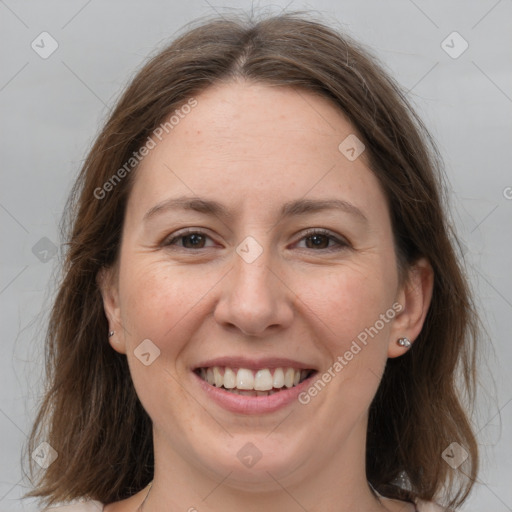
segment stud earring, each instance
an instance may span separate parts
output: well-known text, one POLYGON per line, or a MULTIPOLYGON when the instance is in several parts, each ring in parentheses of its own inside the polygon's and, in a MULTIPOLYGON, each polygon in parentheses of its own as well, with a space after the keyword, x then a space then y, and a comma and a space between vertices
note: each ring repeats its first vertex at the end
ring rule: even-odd
POLYGON ((401 346, 406 348, 410 348, 412 344, 410 340, 408 338, 404 337, 397 339, 397 344, 401 346))
POLYGON ((109 337, 109 338, 113 336, 115 333, 115 331, 109 331, 108 335, 109 337))

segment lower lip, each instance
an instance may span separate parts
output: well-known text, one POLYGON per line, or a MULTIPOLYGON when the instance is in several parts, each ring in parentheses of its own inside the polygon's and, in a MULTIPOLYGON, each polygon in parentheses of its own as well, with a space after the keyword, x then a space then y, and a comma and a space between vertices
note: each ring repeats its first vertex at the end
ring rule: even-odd
POLYGON ((195 373, 192 373, 198 381, 201 388, 208 396, 211 399, 220 406, 229 411, 244 414, 256 414, 271 413, 287 406, 295 401, 298 401, 298 395, 308 387, 310 379, 314 377, 316 373, 313 374, 298 385, 291 388, 286 388, 267 396, 253 396, 239 395, 214 386, 209 384, 195 373))

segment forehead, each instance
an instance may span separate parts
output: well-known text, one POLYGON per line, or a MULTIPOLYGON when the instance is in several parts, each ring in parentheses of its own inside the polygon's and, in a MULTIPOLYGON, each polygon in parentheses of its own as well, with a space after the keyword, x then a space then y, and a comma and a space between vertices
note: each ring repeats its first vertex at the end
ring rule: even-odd
POLYGON ((176 113, 160 140, 153 137, 157 144, 144 159, 138 169, 130 200, 132 209, 150 207, 172 195, 186 195, 204 196, 233 204, 247 202, 282 203, 299 197, 350 196, 363 207, 378 209, 379 204, 385 201, 377 179, 368 167, 365 153, 351 162, 339 149, 340 144, 357 136, 354 128, 340 110, 326 98, 299 89, 242 82, 235 82, 210 87, 194 98, 195 106, 176 113))

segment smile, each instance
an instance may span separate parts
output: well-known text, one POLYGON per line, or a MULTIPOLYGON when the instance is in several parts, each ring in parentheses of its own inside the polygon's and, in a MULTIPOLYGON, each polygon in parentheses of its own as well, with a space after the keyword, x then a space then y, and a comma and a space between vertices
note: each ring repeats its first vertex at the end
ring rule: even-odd
POLYGON ((316 371, 311 369, 300 369, 289 367, 265 368, 255 370, 246 368, 235 368, 218 366, 197 368, 195 372, 199 377, 210 385, 238 395, 251 396, 257 397, 270 395, 281 392, 284 388, 288 389, 297 386, 312 375, 316 371))

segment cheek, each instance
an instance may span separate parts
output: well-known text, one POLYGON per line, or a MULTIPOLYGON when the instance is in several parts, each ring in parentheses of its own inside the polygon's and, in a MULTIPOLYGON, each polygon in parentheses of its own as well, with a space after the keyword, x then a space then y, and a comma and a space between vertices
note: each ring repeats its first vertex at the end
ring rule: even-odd
MULTIPOLYGON (((176 364, 182 351, 192 337, 197 325, 191 318, 198 314, 202 298, 213 285, 206 280, 211 280, 211 276, 194 276, 190 269, 184 270, 155 259, 133 257, 128 261, 126 257, 120 275, 120 289, 122 318, 126 333, 127 356, 133 382, 137 393, 143 405, 153 420, 161 418, 164 404, 175 404, 166 411, 179 424, 179 410, 187 410, 186 403, 190 397, 180 383, 176 364), (139 348, 144 340, 150 340, 158 348, 158 352, 149 344, 144 345, 149 353, 149 364, 145 365, 139 357, 142 352, 139 348)), ((194 412, 188 412, 193 416, 194 412)))
MULTIPOLYGON (((358 335, 375 324, 379 319, 381 314, 385 314, 392 306, 394 291, 391 280, 383 278, 384 272, 382 264, 378 261, 373 261, 373 265, 366 265, 348 264, 322 277, 311 275, 306 278, 301 288, 306 291, 300 293, 300 301, 304 306, 304 314, 314 321, 315 317, 318 321, 317 328, 321 329, 324 334, 323 340, 328 340, 329 350, 333 355, 345 350, 358 335)), ((383 334, 387 331, 388 323, 383 327, 378 323, 383 334)), ((388 270, 389 276, 394 274, 388 270)))
POLYGON ((180 329, 180 337, 189 324, 184 321, 214 285, 211 274, 193 272, 189 269, 181 268, 157 261, 141 261, 126 265, 120 277, 120 294, 122 298, 121 308, 123 319, 129 333, 137 337, 154 339, 155 343, 162 343, 171 336, 173 329, 180 329))

